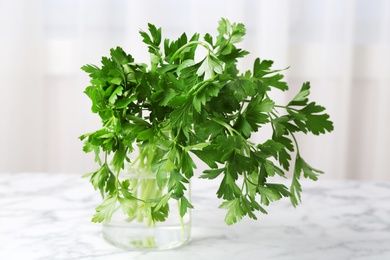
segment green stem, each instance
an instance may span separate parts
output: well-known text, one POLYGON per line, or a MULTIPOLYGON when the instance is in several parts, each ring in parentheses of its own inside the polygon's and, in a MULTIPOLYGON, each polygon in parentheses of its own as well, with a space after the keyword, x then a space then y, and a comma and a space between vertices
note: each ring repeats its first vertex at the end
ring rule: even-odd
POLYGON ((196 94, 200 91, 211 82, 218 77, 218 75, 214 75, 213 77, 199 83, 195 85, 188 91, 187 96, 193 96, 191 95, 196 94))
POLYGON ((172 56, 170 60, 170 63, 174 63, 173 62, 180 53, 186 48, 192 45, 200 45, 206 48, 209 52, 210 54, 211 50, 211 49, 209 45, 203 42, 199 41, 191 41, 179 48, 172 56))
POLYGON ((231 33, 229 37, 229 38, 226 43, 227 44, 225 44, 218 49, 217 54, 221 54, 230 43, 232 37, 231 33))
POLYGON ((240 135, 240 133, 239 133, 233 128, 231 126, 225 122, 221 120, 214 118, 211 119, 211 120, 221 125, 226 128, 231 136, 235 135, 233 133, 233 132, 240 135))
POLYGON ((244 177, 241 189, 243 191, 245 187, 245 192, 247 196, 248 194, 248 187, 247 182, 246 182, 248 177, 247 176, 246 172, 243 173, 244 177))
POLYGON ((288 131, 292 137, 296 147, 297 151, 297 156, 300 157, 300 153, 298 143, 294 135, 291 131, 288 131))
POLYGON ((282 108, 286 110, 292 110, 298 112, 299 110, 288 106, 274 105, 274 107, 278 108, 282 108))
MULTIPOLYGON (((182 217, 180 213, 180 209, 181 207, 180 202, 181 201, 177 200, 177 204, 179 211, 178 211, 180 223, 181 225, 181 229, 184 234, 184 222, 182 217)), ((188 212, 187 214, 189 214, 188 212)))

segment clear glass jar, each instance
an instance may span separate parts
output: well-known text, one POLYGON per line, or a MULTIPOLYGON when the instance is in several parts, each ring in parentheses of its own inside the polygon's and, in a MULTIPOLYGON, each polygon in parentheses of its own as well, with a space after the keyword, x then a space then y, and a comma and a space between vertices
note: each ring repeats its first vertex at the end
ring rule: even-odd
MULTIPOLYGON (((145 203, 141 201, 135 201, 135 216, 130 218, 119 209, 114 213, 110 222, 103 225, 103 236, 106 241, 118 247, 129 250, 158 250, 171 249, 185 244, 189 242, 191 233, 191 214, 189 209, 183 217, 180 216, 180 206, 178 201, 174 199, 169 199, 169 217, 163 222, 153 222, 143 208, 145 203)), ((130 183, 129 190, 133 195, 145 201, 148 200, 158 198, 165 194, 166 190, 159 190, 156 179, 154 175, 147 175, 138 173, 133 170, 119 174, 121 181, 128 179, 130 183)), ((186 198, 190 200, 190 184, 188 184, 187 191, 185 191, 186 198)))

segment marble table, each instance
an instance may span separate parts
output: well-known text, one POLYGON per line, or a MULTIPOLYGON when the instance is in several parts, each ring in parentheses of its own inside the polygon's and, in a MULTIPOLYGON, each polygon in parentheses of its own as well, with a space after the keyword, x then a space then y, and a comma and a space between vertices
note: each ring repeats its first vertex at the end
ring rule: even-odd
POLYGON ((217 184, 206 180, 195 179, 192 184, 192 201, 196 208, 192 213, 193 220, 192 239, 188 245, 176 249, 156 252, 129 252, 114 247, 105 242, 101 236, 101 225, 89 222, 95 207, 100 200, 99 194, 93 190, 88 181, 75 174, 19 173, 0 173, 0 259, 8 260, 57 259, 97 259, 102 260, 143 259, 194 259, 198 260, 205 259, 265 259, 286 260, 327 259, 383 260, 390 259, 390 182, 337 181, 321 180, 317 182, 303 182, 303 203, 297 208, 293 208, 287 200, 279 201, 268 207, 269 215, 258 215, 258 221, 246 219, 231 227, 226 226, 223 221, 225 211, 217 208, 220 202, 214 195, 217 184))

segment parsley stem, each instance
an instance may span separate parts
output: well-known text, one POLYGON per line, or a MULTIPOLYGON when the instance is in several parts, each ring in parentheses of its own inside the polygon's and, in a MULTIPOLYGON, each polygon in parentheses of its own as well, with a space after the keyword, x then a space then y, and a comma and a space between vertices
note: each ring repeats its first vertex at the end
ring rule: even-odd
POLYGON ((282 108, 287 110, 300 111, 297 109, 293 108, 289 106, 286 106, 276 105, 273 107, 282 108))
POLYGON ((224 122, 223 121, 216 118, 214 118, 211 120, 221 125, 226 128, 231 136, 235 135, 232 133, 234 132, 240 135, 240 133, 239 133, 233 128, 228 124, 224 122))
POLYGON ((180 212, 181 204, 179 200, 177 200, 177 206, 179 210, 178 215, 179 213, 179 219, 181 227, 181 230, 183 234, 184 232, 185 231, 183 218, 180 214, 180 212))
POLYGON ((183 50, 192 45, 200 45, 206 48, 209 52, 209 53, 212 52, 209 44, 205 43, 206 42, 196 41, 191 41, 189 42, 178 49, 172 56, 170 60, 170 63, 174 63, 173 62, 176 58, 183 50))
POLYGON ((245 194, 248 195, 249 193, 248 185, 247 180, 248 182, 248 177, 246 172, 243 173, 244 177, 241 189, 243 192, 245 186, 245 194))
POLYGON ((251 181, 247 178, 246 177, 246 181, 251 184, 255 186, 255 187, 259 187, 261 185, 257 184, 256 184, 251 181))
POLYGON ((187 94, 187 96, 191 96, 193 94, 197 94, 205 87, 211 82, 215 80, 216 79, 218 75, 214 75, 213 77, 201 82, 200 82, 192 87, 187 94))
POLYGON ((297 152, 297 156, 300 157, 300 153, 298 144, 297 140, 294 135, 291 131, 288 131, 291 136, 292 137, 296 147, 297 152))

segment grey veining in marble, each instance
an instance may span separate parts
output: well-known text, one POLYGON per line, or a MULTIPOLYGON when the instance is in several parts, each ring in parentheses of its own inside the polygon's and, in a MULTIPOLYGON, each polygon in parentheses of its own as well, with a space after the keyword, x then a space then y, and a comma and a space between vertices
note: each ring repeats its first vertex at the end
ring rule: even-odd
POLYGON ((288 200, 279 201, 268 207, 269 215, 258 215, 259 221, 246 219, 231 227, 226 226, 223 221, 225 211, 217 208, 220 202, 214 195, 218 184, 205 180, 195 180, 192 185, 193 203, 196 208, 192 213, 193 219, 192 239, 190 244, 177 249, 157 252, 128 252, 114 247, 106 243, 100 235, 101 226, 90 222, 95 207, 100 201, 99 195, 85 179, 73 174, 45 174, 41 173, 21 174, 0 173, 0 259, 9 260, 18 259, 46 259, 50 260, 65 259, 104 259, 111 260, 134 259, 171 259, 260 259, 283 260, 330 259, 383 260, 390 259, 390 182, 329 181, 303 182, 303 203, 295 209, 290 204, 288 200))

